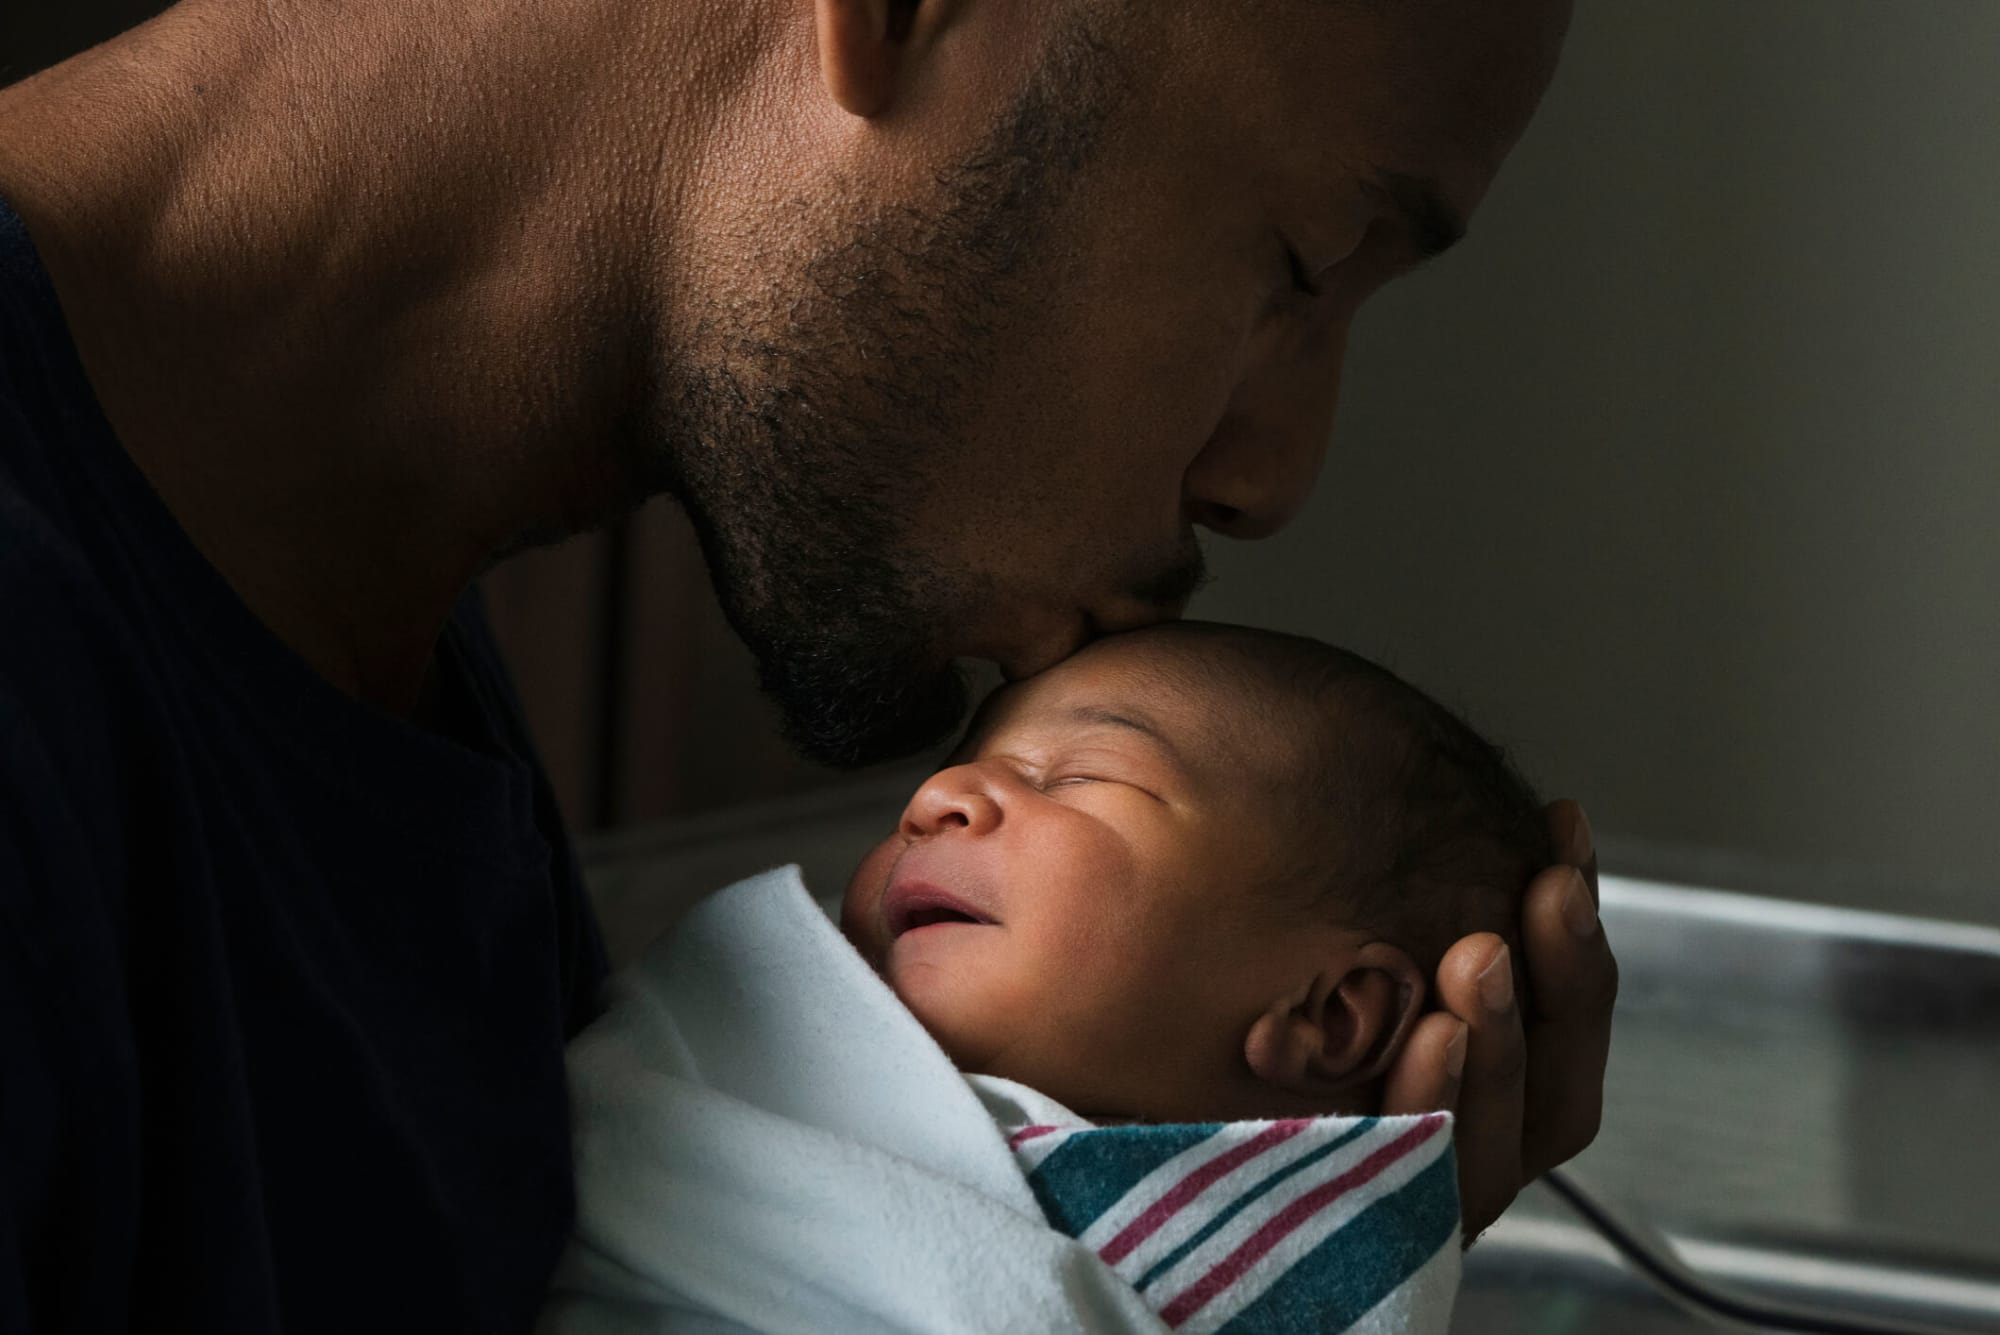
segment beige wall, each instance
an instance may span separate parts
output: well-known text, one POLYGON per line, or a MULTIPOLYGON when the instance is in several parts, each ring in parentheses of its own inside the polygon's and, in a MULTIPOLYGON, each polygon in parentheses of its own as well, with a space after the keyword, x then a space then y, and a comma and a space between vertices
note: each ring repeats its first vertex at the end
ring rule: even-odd
POLYGON ((1791 865, 1853 864, 1837 896, 2000 920, 2000 4, 1621 0, 1581 5, 1559 81, 1459 255, 1376 300, 1358 329, 1332 458, 1310 511, 1277 541, 1212 550, 1220 577, 1196 611, 1315 633, 1381 656, 1506 739, 1547 789, 1580 795, 1613 841, 1711 846, 1791 865))

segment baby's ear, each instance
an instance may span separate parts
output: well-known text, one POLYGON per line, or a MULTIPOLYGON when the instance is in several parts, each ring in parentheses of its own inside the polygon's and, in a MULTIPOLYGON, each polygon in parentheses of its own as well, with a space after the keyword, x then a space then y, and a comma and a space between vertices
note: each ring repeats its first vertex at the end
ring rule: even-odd
POLYGON ((1254 1021, 1245 1040, 1245 1059, 1257 1078, 1287 1092, 1320 1101, 1365 1085, 1387 1072, 1423 1008, 1427 979, 1402 949, 1378 940, 1359 949, 1314 977, 1306 986, 1280 998, 1254 1021))

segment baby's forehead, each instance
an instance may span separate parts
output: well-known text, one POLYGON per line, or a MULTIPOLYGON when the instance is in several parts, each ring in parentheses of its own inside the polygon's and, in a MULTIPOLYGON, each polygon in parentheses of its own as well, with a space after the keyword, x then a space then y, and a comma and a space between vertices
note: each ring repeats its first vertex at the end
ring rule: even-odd
POLYGON ((1103 639, 1036 677, 1001 688, 985 702, 974 718, 966 740, 972 746, 997 731, 1032 727, 1066 735, 1088 729, 1121 728, 1154 736, 1192 763, 1215 764, 1238 771, 1247 764, 1264 771, 1300 764, 1304 748, 1282 743, 1309 729, 1300 703, 1286 705, 1272 681, 1202 644, 1182 644, 1140 634, 1103 639))

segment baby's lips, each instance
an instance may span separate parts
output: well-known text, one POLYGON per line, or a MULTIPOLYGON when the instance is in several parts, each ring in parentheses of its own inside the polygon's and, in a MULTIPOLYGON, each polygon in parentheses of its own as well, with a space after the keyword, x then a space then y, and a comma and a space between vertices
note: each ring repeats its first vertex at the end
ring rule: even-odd
POLYGON ((998 920, 972 898, 923 880, 904 878, 894 882, 886 893, 882 903, 883 920, 892 939, 919 925, 960 920, 970 924, 992 925, 998 920))

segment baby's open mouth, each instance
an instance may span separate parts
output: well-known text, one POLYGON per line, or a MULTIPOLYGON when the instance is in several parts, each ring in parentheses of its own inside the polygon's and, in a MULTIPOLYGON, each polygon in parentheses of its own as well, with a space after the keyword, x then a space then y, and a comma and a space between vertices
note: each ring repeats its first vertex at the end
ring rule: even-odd
POLYGON ((892 887, 885 898, 886 924, 892 939, 922 928, 950 925, 991 925, 996 921, 958 897, 930 885, 900 884, 892 887))
POLYGON ((906 931, 919 929, 923 927, 947 923, 964 923, 971 924, 980 921, 969 914, 946 908, 923 909, 911 914, 901 930, 906 931))

